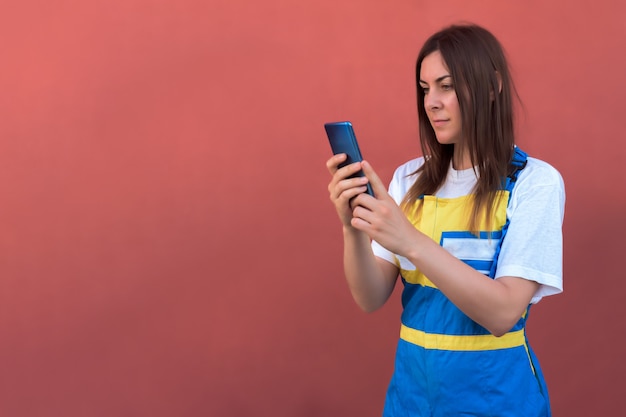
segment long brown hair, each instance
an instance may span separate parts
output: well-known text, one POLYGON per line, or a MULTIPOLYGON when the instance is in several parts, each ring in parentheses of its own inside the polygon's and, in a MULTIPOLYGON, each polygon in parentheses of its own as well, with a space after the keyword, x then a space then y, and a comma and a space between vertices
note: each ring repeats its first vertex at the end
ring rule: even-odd
POLYGON ((450 72, 459 104, 462 120, 462 135, 467 146, 471 162, 478 175, 478 180, 473 192, 473 207, 469 224, 470 230, 476 231, 479 214, 484 208, 487 224, 490 224, 491 213, 504 177, 507 175, 514 148, 513 96, 517 97, 510 75, 504 51, 497 39, 486 29, 472 24, 450 26, 432 35, 423 46, 416 61, 416 78, 420 141, 425 162, 416 172, 419 176, 402 201, 402 207, 406 210, 423 195, 434 194, 444 183, 454 152, 454 144, 440 144, 430 123, 424 105, 424 92, 419 83, 422 63, 425 57, 436 51, 440 52, 450 72))

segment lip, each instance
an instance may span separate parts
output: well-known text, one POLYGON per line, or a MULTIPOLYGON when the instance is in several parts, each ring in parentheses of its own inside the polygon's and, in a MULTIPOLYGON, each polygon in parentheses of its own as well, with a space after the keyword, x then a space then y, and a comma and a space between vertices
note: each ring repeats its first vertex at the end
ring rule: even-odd
POLYGON ((432 123, 432 125, 436 127, 440 127, 444 125, 445 125, 445 123, 449 122, 449 119, 433 119, 431 123, 432 123))

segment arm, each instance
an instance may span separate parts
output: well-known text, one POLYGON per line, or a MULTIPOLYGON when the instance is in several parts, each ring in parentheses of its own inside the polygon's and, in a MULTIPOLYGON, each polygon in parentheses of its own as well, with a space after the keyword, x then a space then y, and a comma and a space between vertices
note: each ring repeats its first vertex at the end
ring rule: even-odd
POLYGON ((355 163, 337 170, 338 165, 345 160, 345 154, 339 154, 328 160, 327 166, 333 177, 328 187, 330 198, 336 209, 343 226, 344 252, 344 271, 349 288, 355 301, 360 308, 367 312, 371 312, 381 307, 392 293, 399 272, 396 266, 375 256, 372 251, 370 238, 367 234, 352 227, 353 209, 350 202, 353 198, 366 190, 365 184, 369 181, 365 177, 347 178, 361 169, 361 163, 355 163))
POLYGON ((379 178, 367 162, 362 162, 363 169, 375 192, 377 200, 367 195, 358 195, 352 203, 356 206, 351 224, 354 228, 365 233, 389 250, 407 258, 429 278, 448 298, 468 316, 497 336, 506 333, 522 315, 538 287, 537 283, 525 279, 513 277, 504 277, 494 280, 473 269, 452 255, 413 226, 395 202, 387 193, 379 178))
POLYGON ((393 291, 399 271, 395 265, 377 257, 373 254, 369 237, 356 229, 344 227, 344 271, 352 296, 359 307, 366 312, 372 312, 383 306, 393 291))
POLYGON ((468 316, 491 332, 494 336, 501 336, 510 330, 520 318, 540 285, 536 282, 516 277, 502 277, 496 280, 487 277, 464 263, 449 253, 435 242, 426 236, 418 232, 422 236, 415 236, 415 245, 409 249, 405 256, 415 265, 458 307, 468 316))

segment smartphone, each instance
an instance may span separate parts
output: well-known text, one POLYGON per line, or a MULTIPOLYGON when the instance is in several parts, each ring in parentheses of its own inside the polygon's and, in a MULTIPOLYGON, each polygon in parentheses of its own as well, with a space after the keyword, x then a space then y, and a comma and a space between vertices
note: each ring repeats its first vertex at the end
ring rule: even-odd
MULTIPOLYGON (((359 162, 363 160, 352 124, 348 121, 325 123, 324 125, 333 154, 345 153, 347 156, 347 160, 340 164, 338 168, 351 164, 355 162, 359 162)), ((374 197, 374 194, 370 184, 368 182, 366 192, 374 197)), ((361 177, 365 175, 362 170, 349 177, 361 177)))

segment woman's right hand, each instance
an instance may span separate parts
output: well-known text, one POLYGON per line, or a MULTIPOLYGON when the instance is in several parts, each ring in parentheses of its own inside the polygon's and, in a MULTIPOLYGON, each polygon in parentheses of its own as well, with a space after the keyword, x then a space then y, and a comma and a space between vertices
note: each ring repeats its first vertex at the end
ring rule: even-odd
POLYGON ((341 222, 346 228, 352 228, 351 222, 353 215, 353 209, 350 203, 352 198, 366 191, 368 180, 365 176, 362 177, 348 178, 352 175, 361 170, 361 163, 357 162, 340 168, 337 166, 346 160, 346 154, 336 154, 325 163, 332 176, 332 179, 328 186, 331 201, 335 207, 341 222))

